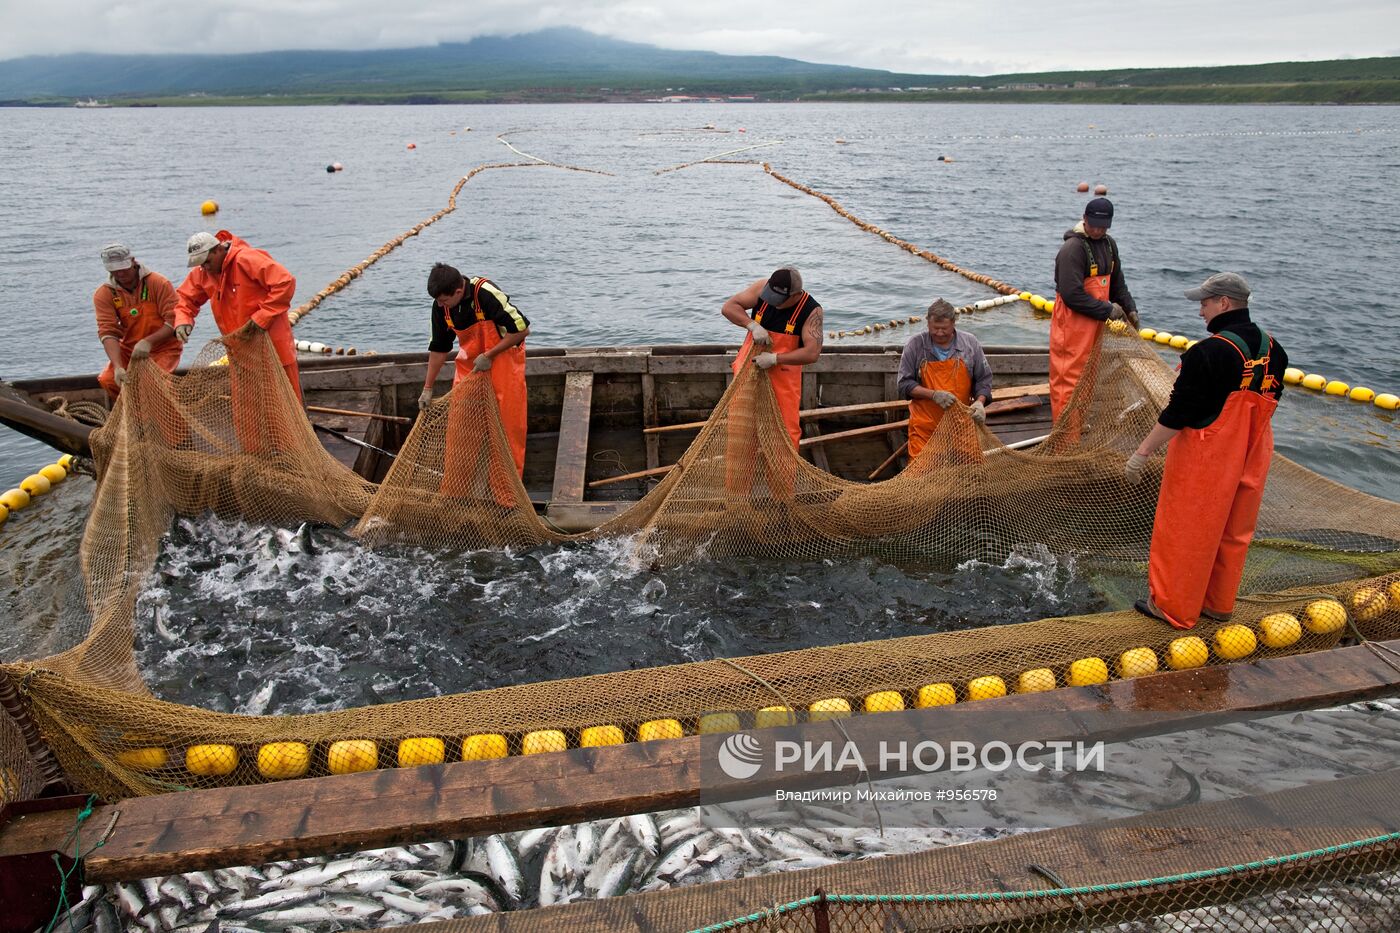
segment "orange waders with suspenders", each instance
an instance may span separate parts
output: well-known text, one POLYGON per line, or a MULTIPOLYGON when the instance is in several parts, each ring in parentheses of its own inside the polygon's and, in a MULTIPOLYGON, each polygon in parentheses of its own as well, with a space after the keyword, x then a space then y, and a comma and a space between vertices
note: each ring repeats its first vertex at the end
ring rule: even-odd
MULTIPOLYGON (((131 352, 136 343, 150 336, 168 323, 160 314, 156 298, 152 296, 147 276, 142 276, 135 292, 128 292, 109 283, 98 288, 108 290, 121 332, 119 340, 121 358, 129 362, 131 352)), ((167 372, 172 372, 178 365, 183 346, 178 340, 172 338, 151 351, 150 359, 167 372)), ((115 370, 110 361, 97 378, 111 399, 116 398, 120 390, 115 381, 115 370)), ((165 286, 172 291, 174 286, 165 286)))
MULTIPOLYGON (((950 392, 964 405, 971 403, 972 379, 966 366, 960 358, 952 357, 941 361, 933 360, 925 362, 920 369, 920 384, 925 388, 935 391, 942 390, 950 392)), ((908 453, 911 460, 917 457, 944 416, 946 411, 930 399, 911 399, 910 404, 910 418, 908 430, 908 453)))
MULTIPOLYGON (((804 290, 792 309, 776 308, 761 300, 751 317, 768 331, 771 341, 771 350, 774 354, 794 351, 802 346, 801 333, 812 308, 818 306, 804 290)), ((801 437, 800 414, 802 366, 777 364, 766 370, 783 422, 797 454, 801 437)), ((756 434, 742 439, 731 434, 726 450, 728 465, 726 487, 732 492, 745 488, 751 481, 756 449, 743 449, 749 444, 757 444, 756 434)), ((788 463, 767 478, 773 495, 791 495, 795 465, 788 463)), ((749 332, 731 368, 736 378, 754 350, 753 335, 749 332)), ((733 419, 736 424, 745 416, 752 418, 751 410, 733 419)))
POLYGON ((1149 591, 1156 606, 1176 628, 1194 628, 1203 607, 1221 616, 1232 612, 1258 515, 1273 451, 1271 420, 1277 405, 1277 384, 1268 371, 1273 341, 1266 333, 1257 359, 1239 336, 1224 330, 1212 336, 1230 343, 1244 360, 1240 387, 1230 394, 1219 416, 1206 426, 1185 428, 1169 442, 1153 531, 1149 561, 1149 591))
MULTIPOLYGON (((1049 377, 1052 418, 1058 422, 1103 333, 1104 322, 1071 310, 1057 291, 1052 313, 1049 343, 1049 377)), ((1110 268, 1102 276, 1087 239, 1084 244, 1088 256, 1089 274, 1083 281, 1084 289, 1090 297, 1102 301, 1109 301, 1110 285, 1114 259, 1110 259, 1110 268)), ((1110 239, 1110 254, 1116 258, 1117 250, 1110 239)))
MULTIPOLYGON (((460 345, 455 363, 453 384, 474 376, 489 376, 517 475, 523 475, 527 426, 527 394, 525 376, 525 351, 523 342, 494 356, 489 373, 477 374, 472 367, 476 358, 496 346, 502 339, 498 326, 481 309, 479 297, 482 287, 490 287, 502 307, 509 307, 509 299, 484 276, 469 280, 474 323, 461 330, 454 329, 460 345)), ((471 466, 454 466, 454 461, 475 458, 487 440, 483 434, 484 426, 475 418, 469 417, 465 406, 454 406, 447 429, 444 473, 446 486, 452 477, 470 476, 471 466)), ((498 501, 507 506, 514 504, 513 498, 500 482, 493 481, 492 486, 498 501)), ((445 312, 448 324, 452 328, 451 316, 445 312)))

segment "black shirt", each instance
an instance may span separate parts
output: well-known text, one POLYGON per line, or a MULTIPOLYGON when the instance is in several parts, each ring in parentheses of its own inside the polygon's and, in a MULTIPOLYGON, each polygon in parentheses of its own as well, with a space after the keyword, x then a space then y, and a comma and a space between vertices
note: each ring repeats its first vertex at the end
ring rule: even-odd
MULTIPOLYGON (((1179 430, 1188 427, 1201 428, 1213 423, 1219 416, 1230 394, 1239 389, 1244 367, 1242 356, 1231 342, 1213 337, 1202 340, 1182 354, 1180 370, 1167 405, 1160 414, 1158 422, 1166 427, 1179 430)), ((1227 330, 1240 337, 1251 350, 1258 350, 1257 356, 1270 355, 1266 374, 1273 377, 1262 393, 1278 399, 1283 391, 1283 376, 1288 364, 1287 354, 1275 340, 1269 349, 1263 332, 1250 320, 1248 307, 1222 313, 1207 324, 1212 334, 1227 330)))
POLYGON ((1127 289, 1116 244, 1108 234, 1097 240, 1088 238, 1079 227, 1066 232, 1063 243, 1056 257, 1054 278, 1057 292, 1070 310, 1101 321, 1108 320, 1112 309, 1112 303, 1116 302, 1126 310, 1136 311, 1135 301, 1127 289), (1082 283, 1091 274, 1090 256, 1098 270, 1097 275, 1109 274, 1109 301, 1101 301, 1090 296, 1082 283))
POLYGON ((483 317, 496 325, 501 336, 521 332, 529 326, 529 321, 511 302, 508 296, 487 279, 469 277, 462 301, 446 314, 435 301, 431 311, 432 336, 428 351, 442 353, 451 351, 455 338, 455 331, 466 330, 479 322, 473 304, 473 293, 483 317))
POLYGON ((770 305, 766 302, 760 301, 759 305, 749 311, 749 316, 771 333, 784 333, 798 335, 800 347, 806 344, 803 338, 803 330, 812 314, 821 309, 820 304, 805 291, 801 297, 792 308, 785 309, 770 305))

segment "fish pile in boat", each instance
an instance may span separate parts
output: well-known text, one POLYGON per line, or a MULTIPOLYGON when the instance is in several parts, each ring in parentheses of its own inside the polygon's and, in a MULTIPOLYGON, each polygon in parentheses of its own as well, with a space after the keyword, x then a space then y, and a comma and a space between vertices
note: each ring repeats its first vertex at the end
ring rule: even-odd
POLYGON ((257 933, 367 929, 529 908, 774 872, 818 867, 849 859, 906 853, 1004 835, 1005 831, 892 828, 881 831, 858 824, 850 815, 816 806, 768 802, 762 808, 727 814, 721 807, 687 809, 478 838, 380 849, 332 859, 305 859, 177 875, 85 890, 85 899, 62 929, 108 931, 143 930, 152 933, 257 933))

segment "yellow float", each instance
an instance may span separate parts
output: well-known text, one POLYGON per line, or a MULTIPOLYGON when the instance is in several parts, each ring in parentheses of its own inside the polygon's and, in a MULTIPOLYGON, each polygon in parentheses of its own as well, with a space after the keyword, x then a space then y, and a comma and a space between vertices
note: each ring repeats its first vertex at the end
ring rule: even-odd
POLYGON ((30 497, 35 498, 48 493, 51 488, 51 484, 47 478, 40 474, 36 473, 26 477, 21 483, 19 488, 30 495, 30 497))
POLYGON ((1350 385, 1339 380, 1333 380, 1326 383, 1324 390, 1325 394, 1335 396, 1344 396, 1348 394, 1350 390, 1350 385))
POLYGON ((1099 684, 1107 682, 1109 678, 1109 672, 1106 662, 1100 657, 1091 657, 1073 661, 1069 667, 1066 678, 1067 685, 1074 687, 1080 687, 1099 684))
POLYGON ((697 731, 701 734, 713 734, 737 731, 742 727, 738 715, 734 713, 708 713, 700 716, 697 731))
POLYGON ((28 493, 21 489, 10 489, 0 496, 0 505, 4 505, 11 512, 20 510, 29 505, 31 501, 31 497, 28 493))
POLYGON ((587 748, 609 746, 624 744, 625 736, 622 729, 615 725, 603 725, 584 728, 580 734, 580 748, 587 748))
POLYGON ((678 720, 670 718, 666 718, 644 722, 638 727, 638 740, 643 742, 664 739, 676 739, 684 737, 684 729, 678 720))
POLYGON ((0 504, 0 526, 2 526, 7 520, 9 516, 9 509, 5 504, 0 504))
POLYGON ((1321 599, 1309 603, 1304 612, 1303 625, 1310 632, 1316 634, 1328 634, 1338 631, 1345 626, 1347 617, 1345 609, 1340 602, 1330 599, 1321 599))
POLYGON ((67 472, 65 468, 56 463, 45 466, 38 473, 50 482, 51 486, 56 485, 64 481, 67 477, 67 472))
POLYGON ((974 679, 968 683, 967 689, 968 699, 974 701, 1007 696, 1007 689, 1004 681, 999 676, 985 676, 974 679))
POLYGON ((133 770, 146 771, 158 770, 167 766, 169 759, 168 751, 164 747, 130 748, 117 753, 116 758, 118 763, 133 770))
POLYGON ((1238 660, 1252 654, 1257 648, 1257 641, 1254 631, 1245 625, 1231 624, 1221 628, 1214 634, 1214 646, 1216 654, 1224 660, 1238 660))
POLYGON ((902 695, 895 691, 880 691, 868 695, 864 701, 864 709, 866 713, 873 713, 889 711, 899 711, 905 709, 905 704, 902 695))
POLYGON ((1374 400, 1374 404, 1382 409, 1391 411, 1400 409, 1400 396, 1388 393, 1383 393, 1376 396, 1374 400))
POLYGON ((920 687, 916 699, 916 707, 921 709, 956 704, 956 691, 950 683, 936 683, 920 687))
POLYGON ((1172 348, 1181 349, 1185 349, 1190 341, 1185 335, 1175 335, 1169 340, 1169 344, 1172 348))
POLYGON ((1175 335, 1173 335, 1167 332, 1157 332, 1152 339, 1158 344, 1167 345, 1173 340, 1175 335))
POLYGON ((1019 675, 1017 685, 1017 692, 1021 694, 1048 691, 1056 688, 1056 679, 1053 671, 1048 668, 1038 668, 1023 672, 1019 675))
POLYGON ((201 205, 201 215, 209 216, 217 213, 219 209, 217 202, 211 199, 204 201, 201 205))
POLYGON ((1305 376, 1305 371, 1294 367, 1289 367, 1285 369, 1283 379, 1286 384, 1295 385, 1299 384, 1305 376))
POLYGON ((1157 672, 1159 668, 1158 656, 1148 647, 1139 647, 1123 652, 1118 660, 1118 670, 1120 677, 1131 678, 1148 675, 1157 672))
POLYGON ((462 742, 461 761, 471 761, 497 759, 507 757, 508 753, 508 744, 505 736, 498 734, 476 734, 465 737, 462 742))
POLYGON ((1349 600, 1350 608, 1353 615, 1359 622, 1368 622, 1380 617, 1389 607, 1389 597, 1385 590, 1379 587, 1369 586, 1363 586, 1354 591, 1349 600))
POLYGON ((563 732, 559 730, 538 730, 527 733, 522 740, 522 755, 529 755, 567 750, 567 740, 563 732))
POLYGON ((831 698, 815 701, 809 707, 809 721, 826 721, 839 718, 848 718, 851 714, 850 703, 843 698, 831 698))
POLYGON ((445 741, 435 737, 414 737, 404 739, 399 742, 397 752, 397 762, 399 767, 414 767, 444 763, 446 755, 445 741))
POLYGON ((1372 402, 1376 397, 1376 393, 1369 388, 1359 386, 1352 388, 1348 394, 1348 398, 1354 401, 1363 402, 1372 402))
POLYGON ((259 748, 257 756, 257 767, 260 774, 265 778, 272 780, 292 779, 302 777, 308 772, 310 764, 310 750, 306 744, 299 742, 276 742, 264 744, 259 748))
POLYGON ((185 754, 185 769, 196 776, 218 777, 227 776, 235 770, 238 762, 238 752, 234 746, 225 744, 202 744, 188 747, 185 754))
POLYGON ((1305 388, 1316 390, 1323 390, 1327 384, 1327 380, 1324 376, 1317 374, 1308 374, 1303 377, 1300 384, 1305 388))
POLYGON ((378 769, 378 750, 375 742, 368 740, 342 740, 331 743, 327 753, 327 770, 334 775, 356 773, 378 769))
POLYGON ((793 711, 787 706, 770 706, 760 709, 755 715, 755 728, 766 728, 793 725, 796 720, 793 711))
POLYGON ((1297 617, 1290 613, 1282 612, 1267 615, 1259 621, 1260 639, 1265 646, 1271 648, 1282 648, 1290 646, 1298 641, 1302 634, 1302 626, 1297 617))
POLYGON ((1151 328, 1143 328, 1139 330, 1139 336, 1145 340, 1151 340, 1155 338, 1157 331, 1151 328))
POLYGON ((1201 638, 1194 636, 1186 636, 1172 640, 1168 647, 1166 660, 1169 668, 1177 671, 1196 668, 1204 665, 1209 657, 1209 650, 1206 644, 1201 638))

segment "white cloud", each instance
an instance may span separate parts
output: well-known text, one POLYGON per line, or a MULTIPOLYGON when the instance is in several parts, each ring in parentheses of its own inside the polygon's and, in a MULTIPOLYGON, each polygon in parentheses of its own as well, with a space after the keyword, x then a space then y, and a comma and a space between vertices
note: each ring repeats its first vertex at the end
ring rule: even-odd
POLYGON ((515 0, 477 0, 468 7, 431 0, 238 0, 234 3, 193 4, 183 0, 0 0, 0 58, 70 52, 242 52, 284 49, 350 49, 411 47, 556 26, 575 26, 634 41, 735 54, 769 54, 821 62, 927 73, 980 73, 1071 68, 1108 68, 1233 63, 1394 54, 1394 36, 1400 33, 1400 5, 1388 0, 1337 0, 1329 6, 1301 0, 1180 0, 1170 4, 1127 0, 1076 0, 1072 3, 899 0, 862 4, 843 0, 722 0, 686 5, 636 0, 580 0, 522 5, 515 0))

